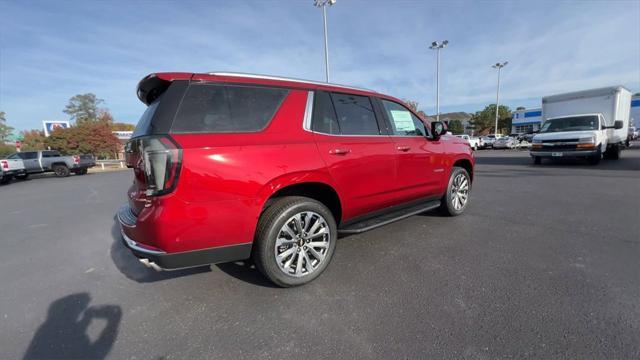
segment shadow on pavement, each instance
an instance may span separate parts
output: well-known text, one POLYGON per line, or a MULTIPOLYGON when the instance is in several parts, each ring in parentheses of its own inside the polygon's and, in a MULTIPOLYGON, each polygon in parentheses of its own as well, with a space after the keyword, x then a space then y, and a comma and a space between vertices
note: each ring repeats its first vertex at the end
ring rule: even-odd
POLYGON ((624 151, 619 160, 610 160, 604 159, 597 165, 588 165, 584 159, 576 158, 554 159, 544 159, 540 165, 534 165, 532 159, 528 156, 502 156, 476 157, 476 165, 496 165, 519 166, 526 166, 531 169, 542 168, 559 168, 609 170, 637 171, 640 170, 640 159, 636 157, 625 157, 624 151))
POLYGON ((214 265, 222 271, 231 276, 245 282, 255 285, 272 288, 277 288, 277 286, 272 283, 260 273, 250 259, 246 260, 214 265))
POLYGON ((25 353, 24 359, 104 359, 110 351, 116 339, 122 315, 121 307, 116 305, 109 305, 89 306, 92 297, 87 293, 76 293, 56 300, 50 304, 47 317, 44 323, 38 328, 25 353), (103 320, 105 323, 96 339, 92 341, 87 331, 89 326, 95 320, 103 320))
POLYGON ((159 281, 211 271, 210 266, 206 266, 170 271, 163 271, 159 272, 148 268, 141 264, 128 248, 124 246, 119 223, 114 219, 111 231, 113 242, 110 251, 110 255, 113 262, 121 273, 130 279, 140 283, 146 283, 159 281))

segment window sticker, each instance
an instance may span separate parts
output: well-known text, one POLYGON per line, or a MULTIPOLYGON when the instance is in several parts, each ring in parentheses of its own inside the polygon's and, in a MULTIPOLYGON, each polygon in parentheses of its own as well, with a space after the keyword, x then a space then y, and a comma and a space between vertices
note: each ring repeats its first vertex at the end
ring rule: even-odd
POLYGON ((415 131, 415 126, 412 119, 410 112, 402 110, 390 110, 396 130, 399 131, 405 131, 409 132, 411 131, 415 131))

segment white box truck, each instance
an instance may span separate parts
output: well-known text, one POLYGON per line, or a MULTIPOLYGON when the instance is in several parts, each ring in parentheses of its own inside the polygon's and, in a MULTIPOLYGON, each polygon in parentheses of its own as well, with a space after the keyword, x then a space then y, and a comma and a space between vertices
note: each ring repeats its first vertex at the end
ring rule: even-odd
POLYGON ((618 159, 627 137, 631 99, 632 93, 621 85, 542 97, 542 117, 543 123, 539 133, 533 137, 530 153, 536 164, 540 164, 543 158, 579 157, 586 158, 589 163, 594 165, 598 163, 603 156, 609 159, 618 159))

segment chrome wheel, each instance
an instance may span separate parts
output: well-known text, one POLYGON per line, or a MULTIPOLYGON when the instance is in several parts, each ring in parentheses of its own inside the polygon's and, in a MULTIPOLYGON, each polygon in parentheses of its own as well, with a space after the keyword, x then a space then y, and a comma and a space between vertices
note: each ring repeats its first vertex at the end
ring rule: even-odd
POLYGON ((326 221, 322 216, 315 212, 310 211, 306 211, 296 214, 287 220, 278 233, 275 243, 274 255, 279 268, 286 274, 291 276, 300 277, 308 275, 314 272, 322 263, 326 257, 331 239, 329 227, 326 221))
POLYGON ((460 173, 455 176, 450 191, 450 197, 452 205, 457 212, 464 208, 467 202, 469 194, 469 179, 464 174, 460 173))

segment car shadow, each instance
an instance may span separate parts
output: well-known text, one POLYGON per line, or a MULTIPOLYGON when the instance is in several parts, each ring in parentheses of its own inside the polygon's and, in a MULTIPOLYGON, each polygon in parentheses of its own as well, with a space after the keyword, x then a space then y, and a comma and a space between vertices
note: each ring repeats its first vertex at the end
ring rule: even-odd
POLYGON ((259 272, 251 259, 227 263, 217 264, 215 266, 225 273, 237 279, 254 285, 271 288, 277 288, 277 286, 272 283, 259 272))
POLYGON ((141 264, 131 252, 123 243, 123 239, 120 230, 120 225, 114 217, 114 222, 111 229, 111 234, 113 241, 110 251, 110 255, 113 262, 119 271, 128 278, 139 283, 147 283, 161 281, 196 274, 212 271, 209 265, 198 267, 169 271, 158 271, 148 268, 141 264))
POLYGON ((46 320, 36 331, 24 355, 23 359, 104 359, 109 353, 117 337, 119 326, 122 316, 121 307, 116 305, 97 305, 89 306, 92 297, 87 293, 76 293, 57 299, 50 304, 46 320), (92 341, 87 331, 94 319, 105 323, 96 339, 92 341))

